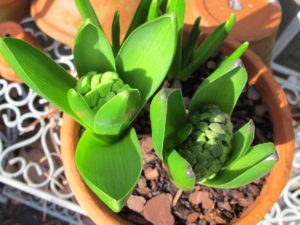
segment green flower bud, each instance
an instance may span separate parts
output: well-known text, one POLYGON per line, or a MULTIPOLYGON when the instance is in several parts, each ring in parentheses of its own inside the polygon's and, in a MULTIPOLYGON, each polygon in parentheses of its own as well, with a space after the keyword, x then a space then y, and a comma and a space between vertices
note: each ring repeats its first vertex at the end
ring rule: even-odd
POLYGON ((191 165, 196 176, 197 182, 206 179, 212 179, 221 169, 228 158, 231 148, 231 141, 233 133, 233 126, 230 120, 230 116, 223 112, 215 105, 205 106, 202 113, 196 113, 190 117, 189 121, 193 127, 192 132, 188 138, 179 146, 178 151, 191 165))
POLYGON ((82 95, 87 103, 95 113, 107 102, 119 93, 124 90, 130 89, 130 86, 124 83, 119 77, 117 73, 113 72, 106 72, 102 74, 98 74, 95 72, 90 72, 78 80, 75 90, 82 95))

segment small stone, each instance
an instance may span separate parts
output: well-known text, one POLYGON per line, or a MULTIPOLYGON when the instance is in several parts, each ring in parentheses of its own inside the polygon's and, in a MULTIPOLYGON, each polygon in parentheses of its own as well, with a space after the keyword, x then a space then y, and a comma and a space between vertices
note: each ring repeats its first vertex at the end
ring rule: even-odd
POLYGON ((266 106, 262 105, 257 105, 259 106, 255 106, 255 113, 258 117, 262 117, 268 110, 266 106))
POLYGON ((188 97, 184 97, 183 99, 185 108, 188 109, 190 104, 191 99, 188 97))
POLYGON ((128 208, 136 212, 141 213, 143 212, 144 206, 146 202, 145 198, 140 196, 131 195, 128 200, 127 203, 128 208))
POLYGON ((218 202, 217 205, 218 203, 218 208, 224 209, 228 211, 231 211, 232 209, 231 204, 230 206, 229 202, 225 201, 227 202, 218 202))
POLYGON ((143 160, 147 163, 148 163, 155 160, 156 158, 157 157, 153 154, 145 153, 143 155, 143 160))
POLYGON ((198 218, 199 217, 199 213, 192 213, 188 215, 187 219, 187 223, 191 223, 195 222, 198 218))
POLYGON ((254 196, 257 196, 258 195, 260 191, 258 187, 255 185, 249 185, 248 190, 249 188, 249 192, 254 196))
POLYGON ((151 167, 144 170, 144 172, 145 176, 147 180, 157 180, 159 177, 159 173, 157 168, 152 169, 151 167))
POLYGON ((168 196, 169 195, 163 194, 160 195, 155 197, 149 200, 146 204, 144 208, 144 217, 150 222, 156 225, 173 225, 175 221, 173 216, 171 212, 171 203, 168 196))
POLYGON ((196 191, 190 195, 189 200, 193 205, 199 205, 201 203, 204 209, 209 209, 214 207, 214 203, 212 199, 210 198, 209 193, 210 192, 204 191, 196 191))
POLYGON ((138 182, 138 188, 143 188, 147 187, 147 182, 145 178, 143 177, 142 176, 138 182))
POLYGON ((211 60, 210 59, 207 63, 207 68, 210 69, 216 69, 217 65, 215 61, 211 60))
POLYGON ((182 89, 182 85, 180 81, 176 80, 175 80, 172 86, 172 88, 175 88, 182 89))
POLYGON ((143 137, 140 141, 141 148, 144 153, 148 153, 152 152, 153 148, 152 139, 150 136, 147 136, 143 137))
POLYGON ((245 207, 245 208, 250 206, 254 201, 252 198, 241 198, 239 199, 238 200, 239 204, 244 207, 245 207))
POLYGON ((254 87, 250 87, 248 90, 247 95, 250 100, 254 100, 254 101, 259 99, 260 97, 259 93, 258 93, 254 87))

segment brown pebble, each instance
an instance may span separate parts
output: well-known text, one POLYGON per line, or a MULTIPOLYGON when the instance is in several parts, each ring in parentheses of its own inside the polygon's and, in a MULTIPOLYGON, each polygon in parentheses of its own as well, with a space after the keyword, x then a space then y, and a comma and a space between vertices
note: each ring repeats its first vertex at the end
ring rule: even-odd
POLYGON ((143 188, 147 187, 147 182, 145 178, 143 177, 141 177, 138 182, 138 188, 143 188))
POLYGON ((128 200, 127 203, 127 207, 132 210, 136 212, 141 213, 143 212, 144 206, 146 202, 145 198, 140 196, 131 195, 128 200))
POLYGON ((238 200, 239 204, 244 207, 248 207, 255 201, 251 198, 241 198, 239 199, 238 200))
POLYGON ((260 97, 259 93, 258 93, 254 87, 250 87, 248 90, 247 95, 250 100, 254 100, 254 101, 259 99, 260 97))
POLYGON ((206 65, 208 69, 215 69, 217 66, 216 62, 212 60, 209 60, 206 65))
POLYGON ((191 223, 195 222, 198 218, 199 217, 199 213, 192 213, 188 215, 187 219, 187 223, 191 223))
POLYGON ((157 168, 152 169, 151 167, 144 170, 144 172, 145 176, 147 180, 157 180, 159 177, 159 173, 157 168))
POLYGON ((189 200, 193 205, 199 205, 201 203, 204 209, 209 209, 214 207, 214 203, 212 199, 210 198, 209 193, 210 192, 204 191, 196 191, 190 195, 189 200))
POLYGON ((229 202, 225 201, 227 202, 219 202, 217 203, 219 208, 224 209, 228 211, 231 211, 232 209, 231 204, 230 206, 229 202))
POLYGON ((141 148, 144 153, 148 153, 152 152, 153 148, 152 139, 150 136, 147 136, 143 137, 140 141, 141 148))
POLYGON ((173 225, 175 221, 173 216, 171 212, 171 203, 168 196, 169 195, 163 194, 160 195, 153 198, 148 201, 147 202, 144 208, 144 217, 150 222, 156 225, 173 225))
POLYGON ((262 117, 268 110, 266 106, 264 105, 257 105, 259 106, 255 106, 255 113, 258 117, 262 117))
POLYGON ((182 89, 182 85, 180 81, 176 80, 175 80, 172 86, 172 88, 175 88, 182 89))
POLYGON ((183 98, 185 108, 189 108, 190 103, 191 99, 188 97, 184 97, 184 100, 183 98))

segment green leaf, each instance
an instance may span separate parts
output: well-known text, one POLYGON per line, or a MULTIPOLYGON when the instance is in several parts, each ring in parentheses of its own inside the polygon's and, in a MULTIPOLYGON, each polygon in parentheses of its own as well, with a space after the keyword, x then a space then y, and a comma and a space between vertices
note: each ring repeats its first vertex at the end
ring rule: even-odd
POLYGON ((90 21, 95 25, 102 29, 98 19, 96 15, 90 2, 90 0, 75 0, 75 2, 80 13, 84 21, 90 20, 88 21, 90 21))
POLYGON ((110 136, 117 136, 121 134, 124 130, 128 128, 128 127, 135 117, 141 106, 140 97, 138 90, 130 89, 129 90, 125 90, 121 92, 106 103, 99 109, 95 116, 94 123, 94 131, 96 134, 110 136))
POLYGON ((255 128, 254 124, 252 120, 249 121, 249 122, 242 127, 233 135, 232 142, 232 149, 229 158, 226 163, 226 165, 228 165, 244 156, 248 151, 254 139, 255 132, 255 128))
POLYGON ((124 138, 112 144, 106 144, 94 134, 86 131, 80 139, 76 152, 75 158, 77 167, 83 179, 92 191, 109 207, 115 212, 119 212, 125 204, 127 199, 136 186, 142 171, 142 158, 138 138, 134 130, 132 128, 124 138))
POLYGON ((176 25, 175 14, 163 16, 141 26, 134 31, 123 44, 116 59, 117 70, 122 80, 133 88, 138 89, 141 95, 142 107, 155 92, 162 83, 170 67, 175 52, 176 38, 176 25))
POLYGON ((245 86, 247 81, 247 73, 245 69, 246 68, 238 67, 210 82, 205 82, 201 84, 192 98, 190 105, 190 109, 189 113, 190 115, 196 112, 200 112, 203 106, 208 105, 215 105, 219 107, 222 111, 226 113, 231 114, 235 106, 237 101, 245 86))
POLYGON ((153 144, 156 153, 161 160, 164 156, 164 150, 168 150, 167 147, 174 147, 172 142, 167 140, 175 141, 174 137, 179 132, 178 136, 186 136, 185 133, 189 132, 185 125, 187 122, 187 117, 184 106, 181 90, 177 89, 162 89, 153 99, 150 106, 150 113, 152 134, 153 144), (183 134, 180 132, 184 131, 182 128, 186 130, 183 134))
POLYGON ((114 15, 114 17, 112 25, 112 47, 114 55, 116 56, 120 48, 120 15, 119 11, 116 11, 114 15))
POLYGON ((129 36, 135 29, 141 25, 146 22, 150 6, 151 2, 150 0, 141 0, 141 2, 138 7, 132 20, 130 25, 128 29, 125 37, 124 40, 126 40, 129 36))
POLYGON ((213 53, 217 51, 229 34, 233 27, 235 20, 235 16, 236 15, 232 14, 227 22, 221 25, 214 30, 200 45, 194 52, 193 54, 191 63, 185 68, 184 69, 182 75, 182 79, 186 79, 206 61, 213 53))
POLYGON ((182 157, 180 155, 177 151, 173 149, 173 150, 169 152, 165 160, 165 161, 168 166, 170 177, 173 183, 179 188, 185 191, 188 191, 193 189, 195 185, 196 180, 191 165, 182 157))
POLYGON ((242 57, 248 48, 249 46, 249 42, 245 42, 235 50, 232 54, 223 61, 221 65, 226 63, 233 62, 234 62, 242 57))
POLYGON ((25 42, 18 39, 8 38, 0 38, 0 51, 3 56, 9 65, 27 85, 41 96, 49 101, 60 109, 76 119, 78 119, 71 109, 67 99, 67 94, 69 89, 75 87, 77 81, 62 68, 42 52, 36 48, 25 42))
POLYGON ((152 0, 149 10, 148 15, 148 21, 151 21, 159 16, 160 16, 160 0, 152 0))
POLYGON ((198 17, 195 21, 191 31, 190 32, 188 37, 187 42, 183 50, 183 67, 187 66, 191 59, 192 55, 197 43, 201 30, 199 24, 200 26, 200 23, 201 17, 198 17))
POLYGON ((103 73, 109 71, 116 71, 114 57, 110 44, 102 30, 93 24, 87 21, 80 29, 75 40, 74 47, 74 59, 79 78, 92 71, 99 73, 103 73))
POLYGON ((91 110, 89 106, 86 102, 82 95, 78 94, 74 89, 69 89, 67 97, 68 99, 69 104, 74 113, 78 116, 80 124, 84 126, 87 129, 91 131, 93 131, 94 112, 91 110))
POLYGON ((175 13, 177 18, 177 44, 175 56, 173 63, 170 69, 170 77, 174 78, 175 79, 179 78, 180 73, 182 69, 182 46, 183 28, 185 13, 186 0, 169 0, 168 3, 167 8, 167 12, 170 13, 175 13))
POLYGON ((275 151, 275 147, 273 143, 266 143, 253 147, 251 151, 246 155, 240 159, 232 163, 231 166, 218 173, 214 179, 201 182, 202 185, 210 186, 211 187, 228 189, 231 188, 236 188, 253 182, 259 178, 265 176, 273 168, 276 163, 278 159, 277 155, 275 151))
POLYGON ((247 168, 251 167, 259 162, 275 153, 275 147, 273 143, 263 143, 265 144, 260 144, 248 149, 248 153, 239 159, 238 159, 227 165, 227 169, 232 170, 238 170, 247 168))

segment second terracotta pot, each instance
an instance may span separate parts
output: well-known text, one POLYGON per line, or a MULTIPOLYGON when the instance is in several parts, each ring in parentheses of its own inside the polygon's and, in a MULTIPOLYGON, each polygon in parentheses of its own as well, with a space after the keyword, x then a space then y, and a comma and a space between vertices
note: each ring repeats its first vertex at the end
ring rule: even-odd
MULTIPOLYGON (((280 194, 289 178, 291 168, 293 159, 294 149, 294 133, 291 114, 286 98, 285 94, 279 86, 272 75, 271 71, 264 65, 257 55, 250 50, 248 50, 243 58, 244 63, 249 75, 249 83, 255 86, 261 95, 264 103, 267 106, 273 126, 273 137, 279 158, 279 160, 267 178, 261 193, 251 207, 243 214, 241 218, 233 222, 234 225, 253 225, 259 222, 271 208, 280 196, 280 194)), ((71 118, 64 113, 63 124, 61 130, 61 153, 67 179, 74 194, 79 203, 87 213, 90 218, 97 224, 114 225, 120 225, 129 224, 105 206, 99 199, 85 184, 80 176, 75 163, 75 152, 80 133, 80 126, 71 118)), ((240 44, 230 39, 221 47, 221 51, 227 55, 234 51, 240 44)))
MULTIPOLYGON (((82 22, 81 17, 76 7, 74 0, 33 0, 31 7, 31 14, 39 27, 47 34, 56 40, 68 45, 72 46, 74 38, 82 22)), ((122 1, 118 0, 90 0, 96 13, 107 36, 111 38, 111 27, 115 11, 120 11, 121 35, 126 33, 132 18, 141 0, 122 1)))
POLYGON ((29 7, 29 1, 27 0, 0 0, 0 23, 6 21, 19 21, 25 16, 28 11, 29 7))

